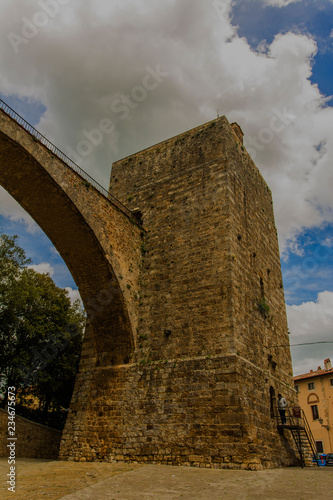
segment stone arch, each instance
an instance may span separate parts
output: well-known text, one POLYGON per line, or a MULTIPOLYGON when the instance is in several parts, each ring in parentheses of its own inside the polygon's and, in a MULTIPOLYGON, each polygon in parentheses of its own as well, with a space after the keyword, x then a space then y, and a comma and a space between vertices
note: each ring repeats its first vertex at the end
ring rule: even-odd
POLYGON ((137 286, 140 263, 140 228, 108 200, 33 136, 1 110, 0 115, 0 183, 15 200, 28 212, 50 239, 64 260, 77 285, 87 313, 87 329, 90 340, 90 352, 97 365, 110 365, 128 363, 135 341, 134 334, 137 318, 134 302, 128 289, 137 286), (132 274, 129 284, 126 278, 128 259, 132 262, 132 274))

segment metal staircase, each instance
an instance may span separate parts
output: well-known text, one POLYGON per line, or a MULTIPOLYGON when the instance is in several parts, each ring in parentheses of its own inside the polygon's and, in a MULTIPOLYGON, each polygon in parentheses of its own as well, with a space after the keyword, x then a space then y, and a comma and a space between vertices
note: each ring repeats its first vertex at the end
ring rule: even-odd
POLYGON ((304 412, 301 408, 298 407, 293 409, 293 412, 287 409, 286 412, 286 422, 284 425, 278 412, 277 417, 278 429, 287 429, 291 431, 295 444, 300 455, 301 467, 310 466, 314 464, 314 460, 319 467, 319 461, 317 457, 317 453, 316 444, 304 412))

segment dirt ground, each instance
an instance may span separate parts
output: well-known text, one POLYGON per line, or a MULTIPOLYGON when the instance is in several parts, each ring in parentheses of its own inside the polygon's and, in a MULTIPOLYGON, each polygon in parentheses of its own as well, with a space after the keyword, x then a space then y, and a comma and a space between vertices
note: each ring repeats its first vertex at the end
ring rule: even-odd
POLYGON ((232 471, 158 465, 149 465, 63 462, 46 460, 20 459, 16 460, 16 493, 7 491, 7 475, 9 471, 7 459, 0 459, 0 472, 1 482, 0 499, 10 498, 26 500, 55 499, 72 500, 76 499, 113 500, 231 500, 312 500, 316 498, 333 499, 333 467, 288 468, 259 471, 232 471))

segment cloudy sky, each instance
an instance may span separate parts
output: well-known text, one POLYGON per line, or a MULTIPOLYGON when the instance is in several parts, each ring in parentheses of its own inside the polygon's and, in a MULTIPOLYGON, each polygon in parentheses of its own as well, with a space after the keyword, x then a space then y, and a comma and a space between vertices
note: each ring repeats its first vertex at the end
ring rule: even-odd
MULTIPOLYGON (((37 128, 101 184, 107 188, 112 162, 224 114, 230 122, 237 121, 245 132, 245 145, 272 190, 279 237, 291 343, 326 342, 291 348, 295 375, 322 366, 324 359, 333 353, 333 317, 333 97, 333 0, 85 0, 1 0, 0 97, 37 128), (106 119, 114 125, 107 132, 97 133, 106 119)), ((69 288, 72 297, 76 296, 76 286, 59 255, 45 235, 6 192, 1 189, 0 228, 4 233, 20 235, 20 241, 37 270, 50 273, 57 285, 69 288)))

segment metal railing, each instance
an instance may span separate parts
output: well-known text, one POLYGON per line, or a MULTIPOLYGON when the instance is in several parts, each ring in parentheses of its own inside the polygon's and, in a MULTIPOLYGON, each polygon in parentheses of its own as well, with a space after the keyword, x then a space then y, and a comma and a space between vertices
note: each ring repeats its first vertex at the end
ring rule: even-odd
POLYGON ((0 100, 0 109, 4 111, 8 115, 49 150, 61 160, 76 173, 89 183, 92 186, 98 190, 108 201, 114 205, 126 215, 132 219, 133 219, 132 212, 103 187, 64 153, 52 143, 44 136, 1 99, 0 100))
POLYGON ((304 429, 309 441, 310 446, 314 456, 316 456, 317 452, 317 449, 316 442, 313 435, 306 417, 304 412, 305 411, 301 410, 301 417, 303 421, 304 425, 304 429))
POLYGON ((284 425, 282 422, 281 415, 277 411, 277 419, 278 425, 291 430, 294 440, 300 454, 302 468, 305 464, 305 460, 303 446, 302 435, 304 439, 305 438, 311 450, 313 460, 319 465, 317 457, 317 450, 316 443, 311 430, 305 414, 303 409, 297 407, 297 415, 295 415, 294 408, 292 413, 289 409, 286 409, 285 418, 286 421, 284 425))

